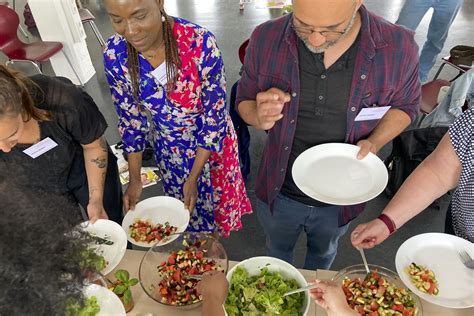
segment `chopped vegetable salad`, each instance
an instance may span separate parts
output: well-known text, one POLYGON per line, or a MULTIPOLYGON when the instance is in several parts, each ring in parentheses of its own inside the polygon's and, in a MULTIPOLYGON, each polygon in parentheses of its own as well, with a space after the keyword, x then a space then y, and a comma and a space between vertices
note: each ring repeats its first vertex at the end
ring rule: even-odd
POLYGON ((346 296, 347 301, 351 307, 361 315, 378 316, 387 316, 391 315, 408 316, 415 316, 418 312, 415 302, 410 291, 404 288, 399 288, 394 284, 389 283, 387 279, 383 277, 375 270, 367 275, 364 280, 357 278, 353 279, 345 278, 343 281, 343 290, 346 296))
POLYGON ((168 222, 162 224, 158 224, 154 225, 149 218, 145 221, 139 219, 135 219, 135 222, 129 226, 129 233, 131 238, 138 242, 145 242, 150 243, 161 240, 177 231, 177 227, 173 226, 168 222))
POLYGON ((438 285, 438 281, 436 279, 434 272, 426 267, 421 265, 417 265, 417 264, 413 262, 409 266, 405 268, 405 272, 409 274, 412 283, 422 292, 431 295, 438 295, 439 291, 438 285))
POLYGON ((158 267, 158 275, 162 278, 157 289, 162 303, 173 305, 187 305, 199 302, 202 298, 197 292, 196 288, 198 281, 187 276, 196 275, 201 275, 205 272, 213 270, 224 271, 213 259, 206 258, 206 250, 199 248, 206 243, 204 240, 190 246, 186 244, 184 250, 175 251, 170 254, 167 260, 162 262, 158 267))

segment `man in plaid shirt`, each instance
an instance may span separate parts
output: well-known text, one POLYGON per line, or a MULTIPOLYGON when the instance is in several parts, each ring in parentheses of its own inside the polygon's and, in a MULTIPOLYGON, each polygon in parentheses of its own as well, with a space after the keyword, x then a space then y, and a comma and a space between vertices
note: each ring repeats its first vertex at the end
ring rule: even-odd
POLYGON ((347 230, 348 223, 363 211, 364 205, 343 206, 329 205, 306 196, 294 183, 291 173, 292 166, 297 156, 307 149, 319 144, 333 142, 356 144, 361 148, 357 158, 361 159, 371 152, 375 153, 407 127, 418 112, 421 92, 418 74, 418 49, 411 31, 390 23, 368 11, 362 4, 363 0, 293 0, 293 13, 259 25, 251 36, 246 55, 243 73, 239 84, 236 102, 240 116, 251 126, 269 131, 256 183, 257 213, 266 235, 268 255, 292 262, 294 245, 303 229, 307 235, 306 269, 329 268, 335 257, 338 240, 347 230), (379 120, 354 121, 362 108, 391 106, 385 115, 379 120))

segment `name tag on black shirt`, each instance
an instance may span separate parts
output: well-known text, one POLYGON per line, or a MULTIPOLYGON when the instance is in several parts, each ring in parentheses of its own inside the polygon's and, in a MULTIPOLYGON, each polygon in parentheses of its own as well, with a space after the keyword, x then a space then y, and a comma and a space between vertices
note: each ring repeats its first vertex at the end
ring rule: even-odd
POLYGON ((34 159, 49 151, 55 147, 59 145, 50 138, 48 137, 31 146, 23 151, 23 152, 29 156, 34 159))

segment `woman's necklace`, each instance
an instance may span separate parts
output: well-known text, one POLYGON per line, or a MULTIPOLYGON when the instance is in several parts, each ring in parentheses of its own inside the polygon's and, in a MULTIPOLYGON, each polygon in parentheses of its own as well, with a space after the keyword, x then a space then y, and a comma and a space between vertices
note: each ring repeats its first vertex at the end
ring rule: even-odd
POLYGON ((144 54, 145 59, 150 60, 152 60, 157 54, 164 45, 164 40, 162 40, 162 41, 158 48, 156 49, 155 50, 152 55, 147 56, 144 54))

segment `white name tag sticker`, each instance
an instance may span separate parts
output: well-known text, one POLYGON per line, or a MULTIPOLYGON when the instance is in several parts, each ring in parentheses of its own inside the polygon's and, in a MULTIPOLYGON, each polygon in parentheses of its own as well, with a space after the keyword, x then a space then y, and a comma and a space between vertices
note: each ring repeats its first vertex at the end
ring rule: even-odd
POLYGON ((29 156, 34 159, 45 153, 58 146, 59 145, 50 138, 48 137, 31 146, 23 151, 23 152, 29 156))
POLYGON ((164 62, 161 64, 151 72, 151 73, 155 79, 157 79, 161 85, 166 85, 167 81, 166 68, 166 62, 164 62))
POLYGON ((363 108, 359 113, 355 119, 355 121, 359 121, 376 120, 381 119, 391 107, 389 106, 383 106, 383 107, 363 108))

